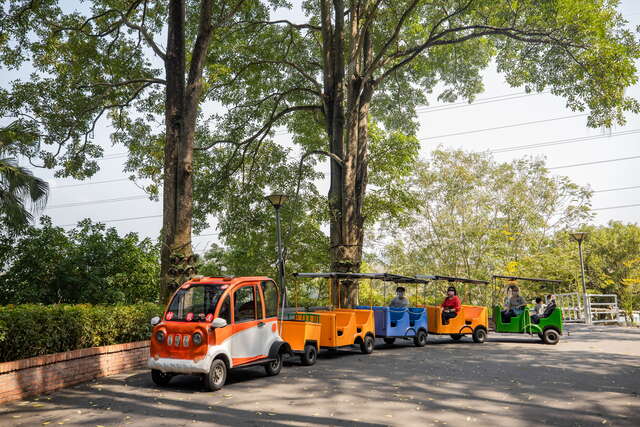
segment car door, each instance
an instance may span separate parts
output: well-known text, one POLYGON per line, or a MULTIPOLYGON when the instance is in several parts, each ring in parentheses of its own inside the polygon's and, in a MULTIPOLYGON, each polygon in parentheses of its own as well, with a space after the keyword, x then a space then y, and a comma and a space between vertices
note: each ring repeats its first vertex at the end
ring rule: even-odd
POLYGON ((259 304, 260 299, 255 284, 247 284, 238 287, 234 290, 232 298, 233 304, 233 334, 231 344, 231 355, 234 366, 248 363, 267 356, 262 339, 261 332, 264 326, 259 326, 259 322, 264 324, 262 317, 262 308, 259 304))

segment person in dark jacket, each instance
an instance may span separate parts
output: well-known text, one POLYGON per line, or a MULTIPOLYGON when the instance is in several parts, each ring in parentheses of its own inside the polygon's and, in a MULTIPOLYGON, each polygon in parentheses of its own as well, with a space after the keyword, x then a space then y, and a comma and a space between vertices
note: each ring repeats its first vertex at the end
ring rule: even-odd
POLYGON ((539 315, 535 314, 531 316, 531 320, 533 324, 538 324, 541 318, 545 318, 550 316, 556 308, 555 295, 549 294, 547 297, 547 304, 542 314, 539 315))

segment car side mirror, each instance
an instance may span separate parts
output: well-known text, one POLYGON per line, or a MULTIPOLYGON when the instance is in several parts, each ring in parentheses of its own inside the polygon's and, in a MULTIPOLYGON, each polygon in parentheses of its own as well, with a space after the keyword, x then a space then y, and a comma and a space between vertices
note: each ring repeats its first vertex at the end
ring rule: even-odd
POLYGON ((151 327, 152 326, 154 326, 160 323, 160 317, 156 316, 150 320, 151 327))
POLYGON ((221 318, 216 318, 212 321, 211 326, 213 328, 222 328, 226 326, 227 326, 227 322, 225 319, 221 318))

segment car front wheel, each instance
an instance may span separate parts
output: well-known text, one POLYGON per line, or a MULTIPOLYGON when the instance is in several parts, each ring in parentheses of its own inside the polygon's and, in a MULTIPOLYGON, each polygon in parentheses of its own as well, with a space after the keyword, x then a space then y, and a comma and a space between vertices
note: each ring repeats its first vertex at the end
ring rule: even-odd
POLYGON ((424 347, 427 343, 427 333, 423 330, 419 330, 414 338, 414 345, 417 347, 424 347))
POLYGON ((205 384, 206 388, 212 391, 216 391, 221 389, 224 385, 226 381, 227 373, 227 367, 225 363, 222 359, 215 359, 212 363, 209 372, 205 378, 205 384))
POLYGON ((151 376, 154 383, 159 386, 163 386, 163 387, 168 385, 172 377, 171 373, 166 373, 159 370, 152 370, 151 372, 151 376))
POLYGON ((366 354, 370 354, 373 352, 374 348, 374 340, 370 335, 366 335, 360 345, 361 353, 366 354))

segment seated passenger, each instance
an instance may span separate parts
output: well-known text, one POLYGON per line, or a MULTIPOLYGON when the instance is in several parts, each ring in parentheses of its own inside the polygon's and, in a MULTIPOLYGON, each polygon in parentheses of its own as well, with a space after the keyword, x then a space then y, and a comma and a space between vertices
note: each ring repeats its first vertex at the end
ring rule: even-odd
POLYGON ((543 311, 540 315, 536 314, 532 315, 531 319, 534 324, 538 324, 540 319, 548 317, 552 314, 556 307, 555 296, 556 295, 550 294, 547 297, 547 304, 543 311))
POLYGON ((523 297, 519 295, 519 289, 516 285, 511 285, 508 289, 508 295, 511 294, 507 298, 505 302, 505 309, 501 312, 502 316, 502 323, 509 323, 512 317, 515 317, 523 313, 526 302, 523 297))
POLYGON ((396 297, 393 298, 389 304, 389 307, 394 308, 405 308, 409 306, 409 299, 404 296, 405 292, 405 288, 403 287, 397 287, 396 290, 396 297))
POLYGON ((542 303, 542 298, 538 297, 537 296, 535 300, 536 304, 531 310, 530 313, 532 317, 535 315, 540 316, 544 312, 545 304, 542 303))
POLYGON ((440 306, 443 308, 442 315, 442 324, 446 326, 449 322, 449 319, 456 317, 461 308, 461 301, 457 294, 455 287, 451 286, 447 290, 447 295, 443 302, 440 306))

